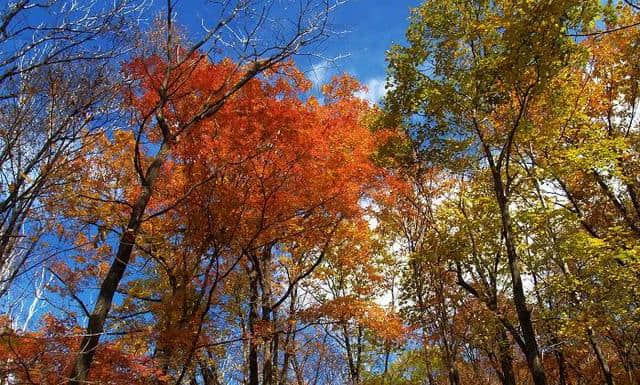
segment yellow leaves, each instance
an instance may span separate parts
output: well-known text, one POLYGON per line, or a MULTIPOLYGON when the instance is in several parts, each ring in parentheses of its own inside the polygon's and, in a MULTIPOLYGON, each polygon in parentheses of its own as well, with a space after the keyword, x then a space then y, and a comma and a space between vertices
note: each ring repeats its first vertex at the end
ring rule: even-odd
POLYGON ((105 261, 98 263, 98 268, 97 272, 98 276, 103 277, 105 277, 109 269, 110 265, 110 263, 105 261))
POLYGON ((318 99, 314 96, 310 96, 307 101, 307 106, 308 104, 309 108, 314 109, 320 106, 318 99))
POLYGON ((90 243, 88 239, 84 233, 81 232, 77 233, 74 244, 79 247, 85 247, 90 243))

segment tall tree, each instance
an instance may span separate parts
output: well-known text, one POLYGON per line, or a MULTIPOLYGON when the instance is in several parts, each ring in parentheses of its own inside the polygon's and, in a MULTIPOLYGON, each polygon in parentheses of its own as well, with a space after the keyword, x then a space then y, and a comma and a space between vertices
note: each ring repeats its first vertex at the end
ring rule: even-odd
POLYGON ((518 235, 513 223, 512 200, 513 185, 517 175, 513 165, 514 151, 519 133, 526 126, 531 103, 541 96, 541 92, 576 53, 576 43, 565 33, 590 22, 599 6, 598 2, 554 1, 547 3, 536 3, 469 1, 428 1, 414 11, 407 35, 408 47, 395 46, 390 55, 390 77, 394 87, 388 99, 388 108, 396 119, 407 122, 410 137, 419 142, 417 146, 426 162, 438 163, 463 176, 478 168, 487 168, 491 175, 494 197, 500 213, 501 231, 511 278, 512 298, 522 336, 522 347, 535 385, 545 385, 547 381, 530 306, 523 280, 523 261, 517 249, 518 235))
POLYGON ((116 291, 130 261, 139 232, 146 216, 159 216, 162 212, 148 213, 148 207, 162 169, 170 158, 175 145, 195 126, 217 114, 230 97, 245 86, 251 79, 328 36, 327 19, 333 7, 326 2, 309 0, 304 2, 299 12, 283 30, 270 24, 276 7, 272 1, 224 1, 214 6, 219 15, 200 40, 192 44, 182 44, 174 26, 175 8, 174 0, 167 0, 163 21, 159 26, 160 37, 156 39, 152 56, 143 57, 133 62, 134 83, 131 90, 131 103, 138 101, 130 129, 135 139, 131 154, 137 176, 138 191, 128 204, 131 209, 118 242, 113 262, 100 286, 99 293, 89 316, 87 325, 70 378, 70 384, 80 384, 85 382, 116 291), (208 59, 206 53, 217 55, 221 44, 230 44, 232 50, 228 54, 236 59, 234 64, 226 62, 230 70, 220 74, 224 77, 207 89, 206 95, 200 95, 198 103, 184 115, 177 106, 192 102, 195 95, 194 90, 186 88, 184 82, 196 80, 192 73, 208 60, 217 61, 214 57, 208 59), (148 140, 154 142, 155 152, 142 157, 144 144, 148 140))
POLYGON ((143 1, 124 0, 106 4, 94 1, 82 4, 61 0, 42 2, 22 0, 4 3, 0 8, 0 170, 2 191, 0 198, 0 297, 4 295, 18 275, 43 263, 46 258, 29 261, 31 255, 50 254, 49 250, 38 250, 41 236, 51 229, 53 220, 42 212, 43 199, 52 194, 56 186, 69 180, 74 172, 67 167, 91 136, 112 126, 119 78, 116 63, 128 50, 127 43, 137 23, 135 16, 145 8, 143 1))

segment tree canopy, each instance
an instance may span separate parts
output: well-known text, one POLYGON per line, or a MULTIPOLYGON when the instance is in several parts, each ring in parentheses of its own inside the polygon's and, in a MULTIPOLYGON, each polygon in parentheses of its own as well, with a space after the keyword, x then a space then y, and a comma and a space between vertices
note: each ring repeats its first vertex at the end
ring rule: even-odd
POLYGON ((636 385, 640 383, 640 5, 637 1, 561 0, 425 0, 411 10, 404 42, 388 47, 386 94, 378 104, 367 99, 367 88, 347 72, 314 80, 301 63, 339 35, 332 19, 344 1, 312 0, 295 1, 227 0, 202 4, 213 19, 203 19, 200 34, 175 22, 183 4, 172 0, 152 9, 157 15, 147 23, 139 18, 152 7, 144 1, 91 2, 18 0, 0 8, 0 384, 281 385, 445 385, 481 384, 636 385))

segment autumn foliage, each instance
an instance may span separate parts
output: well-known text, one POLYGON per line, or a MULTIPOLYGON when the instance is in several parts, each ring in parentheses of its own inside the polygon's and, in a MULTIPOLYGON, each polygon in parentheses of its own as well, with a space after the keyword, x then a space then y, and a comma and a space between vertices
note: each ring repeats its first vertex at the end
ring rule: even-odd
MULTIPOLYGON (((392 385, 532 384, 537 385, 640 384, 640 154, 640 5, 635 1, 479 1, 428 0, 412 10, 405 43, 389 49, 387 94, 379 106, 362 99, 367 90, 347 73, 315 85, 292 58, 306 46, 309 31, 296 26, 293 40, 246 39, 233 46, 223 30, 238 38, 234 16, 245 15, 256 32, 271 25, 243 1, 201 41, 194 41, 168 17, 133 43, 124 62, 103 61, 85 80, 64 77, 72 69, 39 64, 43 72, 18 89, 24 104, 41 97, 50 117, 0 101, 0 134, 10 151, 0 150, 9 170, 25 168, 22 158, 34 159, 27 169, 4 179, 11 181, 0 205, 0 304, 7 309, 0 317, 0 384, 302 385, 307 384, 392 385), (36 122, 60 123, 60 130, 18 132, 30 115, 36 122), (52 108, 62 95, 66 110, 52 108), (21 138, 32 135, 31 148, 21 138), (262 52, 257 44, 272 44, 262 52)), ((0 45, 8 37, 0 25, 0 45)))
MULTIPOLYGON (((192 361, 203 355, 203 346, 218 342, 214 327, 215 307, 231 307, 228 290, 248 291, 258 269, 262 301, 272 302, 282 295, 281 303, 291 295, 290 288, 314 277, 312 273, 326 255, 355 234, 341 229, 352 221, 361 221, 365 212, 361 202, 371 194, 388 189, 388 173, 373 163, 373 156, 388 134, 372 132, 364 123, 370 111, 367 102, 353 96, 361 87, 349 76, 336 77, 323 88, 322 101, 309 94, 311 83, 289 62, 273 67, 261 77, 248 80, 213 117, 194 121, 194 116, 217 94, 227 92, 227 87, 245 74, 230 60, 213 63, 195 54, 182 65, 190 70, 169 80, 169 97, 160 111, 169 128, 188 126, 188 133, 179 136, 173 131, 167 161, 163 164, 138 237, 134 263, 140 268, 124 285, 129 296, 118 303, 115 314, 121 314, 124 322, 114 321, 113 328, 132 334, 105 341, 96 353, 90 380, 103 382, 103 373, 116 372, 124 378, 135 372, 141 379, 150 376, 163 383, 184 370, 195 371, 192 361), (130 312, 144 316, 132 324, 126 320, 130 312), (263 253, 270 253, 270 260, 258 260, 263 253), (158 298, 149 302, 139 298, 158 298)), ((83 289, 105 276, 112 251, 111 234, 121 231, 141 191, 135 170, 148 168, 153 157, 142 154, 138 165, 132 156, 135 151, 153 151, 163 138, 160 127, 150 127, 145 134, 124 129, 105 134, 87 144, 85 155, 74 160, 74 167, 86 170, 73 184, 66 185, 48 202, 49 209, 63 212, 71 227, 59 230, 59 237, 71 237, 77 253, 72 262, 53 263, 51 270, 58 280, 51 288, 62 297, 83 301, 78 297, 83 289)), ((21 364, 10 370, 20 377, 39 383, 60 383, 70 368, 69 356, 80 344, 78 337, 61 337, 82 334, 71 313, 64 329, 44 325, 42 329, 60 337, 48 339, 39 333, 12 333, 4 340, 8 349, 20 339, 21 351, 4 350, 4 355, 21 364), (34 349, 46 340, 45 352, 34 349), (43 367, 57 367, 45 376, 43 367)), ((157 56, 135 59, 123 67, 127 77, 136 80, 123 96, 134 119, 145 119, 159 104, 157 89, 161 87, 167 64, 157 56)), ((402 333, 401 323, 388 332, 387 314, 373 302, 360 308, 357 301, 348 306, 366 326, 386 339, 397 339, 402 333)), ((273 337, 275 319, 249 320, 249 344, 267 344, 273 337)), ((348 264, 350 269, 366 263, 374 251, 366 249, 348 264)), ((336 316, 324 305, 313 319, 336 316)), ((241 308, 219 310, 220 314, 246 313, 241 303, 241 308)), ((294 323, 298 311, 285 315, 294 323)), ((115 376, 107 381, 120 383, 115 376)), ((347 295, 345 305, 353 302, 347 295)))

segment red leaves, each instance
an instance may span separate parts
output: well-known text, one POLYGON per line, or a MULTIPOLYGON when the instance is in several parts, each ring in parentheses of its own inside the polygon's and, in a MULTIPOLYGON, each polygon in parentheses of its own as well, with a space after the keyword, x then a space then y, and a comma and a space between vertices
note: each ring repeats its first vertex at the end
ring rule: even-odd
MULTIPOLYGON (((44 316, 42 328, 38 331, 22 333, 11 329, 6 318, 2 322, 2 333, 0 337, 0 360, 5 363, 0 374, 11 373, 19 383, 26 383, 46 385, 54 385, 63 383, 67 381, 65 376, 68 372, 71 353, 76 350, 81 337, 79 328, 73 327, 51 316, 44 316)), ((101 346, 96 355, 96 364, 92 372, 92 380, 102 384, 144 384, 147 378, 157 372, 149 359, 130 353, 118 346, 117 341, 112 341, 101 346)))
MULTIPOLYGON (((174 203, 177 196, 189 195, 180 211, 185 221, 192 224, 190 236, 203 239, 214 233, 221 234, 235 227, 234 244, 267 243, 272 239, 285 239, 290 236, 300 236, 300 229, 316 230, 326 228, 338 217, 352 216, 361 211, 358 200, 370 189, 379 185, 380 177, 385 174, 370 161, 376 147, 376 138, 362 120, 367 105, 352 95, 358 88, 356 81, 346 77, 335 80, 327 90, 329 101, 324 105, 302 99, 309 86, 308 82, 291 63, 284 63, 263 79, 252 79, 213 116, 191 127, 187 133, 178 137, 172 149, 173 165, 165 170, 164 180, 152 206, 157 208, 174 203)), ((170 106, 165 115, 170 127, 179 127, 200 111, 208 100, 214 100, 221 87, 220 80, 240 76, 230 62, 212 63, 201 60, 195 64, 188 77, 182 79, 170 106)), ((132 104, 143 114, 155 101, 148 100, 165 65, 152 58, 145 61, 136 60, 129 70, 143 77, 140 91, 132 104)))
MULTIPOLYGON (((131 373, 140 372, 140 378, 164 376, 153 367, 163 360, 173 360, 172 365, 190 364, 192 346, 204 346, 220 337, 209 332, 211 308, 225 301, 217 298, 229 290, 245 292, 245 281, 230 289, 237 274, 224 275, 226 270, 249 263, 247 255, 269 244, 279 251, 277 272, 273 272, 273 301, 285 293, 284 270, 294 279, 315 268, 318 250, 333 249, 332 237, 343 239, 353 236, 355 241, 337 249, 332 258, 371 282, 356 291, 365 297, 381 276, 369 263, 372 256, 362 199, 387 186, 386 172, 372 161, 383 134, 374 134, 365 123, 371 112, 366 102, 353 96, 361 88, 353 78, 339 77, 325 88, 325 105, 309 96, 310 83, 292 63, 282 63, 261 76, 248 81, 213 114, 207 113, 246 72, 228 60, 214 64, 199 56, 169 64, 156 56, 135 59, 123 68, 134 84, 126 93, 128 106, 135 112, 131 127, 97 138, 86 155, 78 158, 77 166, 90 170, 55 203, 66 215, 99 228, 95 235, 77 238, 80 255, 73 263, 62 263, 54 269, 65 284, 60 284, 59 293, 82 294, 82 289, 107 274, 104 259, 113 256, 108 237, 121 232, 144 183, 144 173, 164 140, 168 155, 161 168, 136 241, 136 252, 144 253, 145 263, 129 283, 129 295, 114 311, 114 330, 125 330, 124 323, 139 322, 143 330, 102 344, 90 373, 91 381, 110 383, 136 383, 131 373), (159 92, 166 87, 167 102, 159 107, 159 92), (146 359, 152 349, 160 352, 153 362, 146 359), (135 151, 140 151, 139 165, 134 164, 135 151), (135 296, 154 300, 140 303, 135 296), (348 220, 358 224, 353 227, 345 225, 348 220), (138 311, 150 317, 136 317, 138 311), (207 261, 216 261, 207 270, 207 261), (167 76, 167 66, 175 67, 167 76)), ((398 339, 403 330, 398 318, 369 303, 355 304, 351 314, 385 340, 398 339)), ((80 338, 67 327, 56 336, 76 335, 40 352, 43 365, 67 365, 70 357, 59 354, 62 350, 76 351, 80 338)), ((276 323, 256 322, 252 339, 269 340, 276 331, 276 323)), ((343 317, 324 308, 327 317, 343 317)), ((56 383, 57 378, 42 383, 56 383)), ((58 372, 69 373, 69 367, 58 372)))

